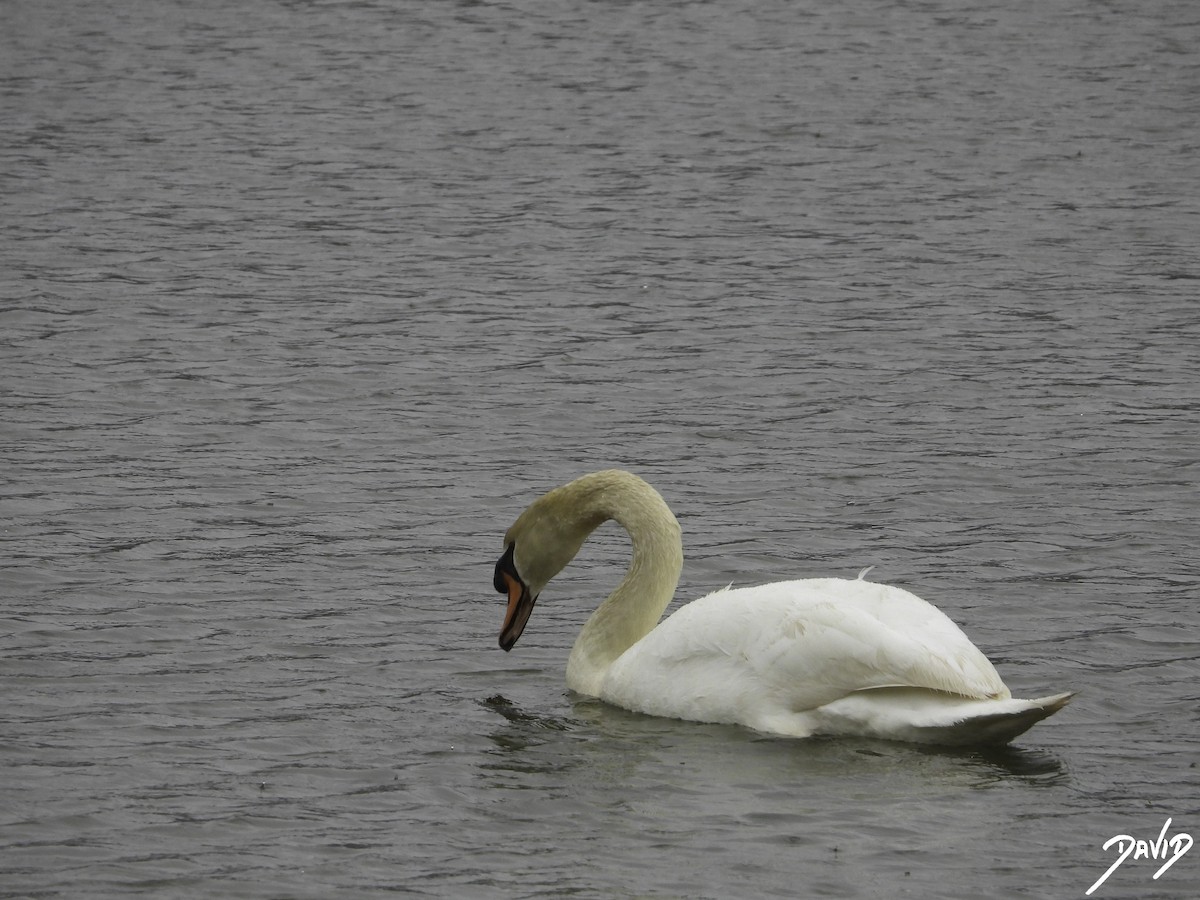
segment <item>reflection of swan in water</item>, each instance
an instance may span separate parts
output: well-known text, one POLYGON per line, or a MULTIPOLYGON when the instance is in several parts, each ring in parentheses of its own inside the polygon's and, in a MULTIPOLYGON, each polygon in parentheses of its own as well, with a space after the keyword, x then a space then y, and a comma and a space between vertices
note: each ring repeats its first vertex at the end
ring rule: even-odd
POLYGON ((489 774, 489 782, 501 786, 514 773, 527 785, 531 772, 552 775, 558 785, 567 772, 580 772, 589 784, 627 785, 641 774, 661 787, 663 773, 678 773, 681 785, 773 784, 783 775, 810 783, 817 795, 836 788, 818 788, 817 783, 889 773, 875 788, 881 796, 899 798, 927 796, 930 790, 940 793, 949 786, 968 787, 984 785, 1011 777, 1032 778, 1044 785, 1063 775, 1063 762, 1048 753, 1006 745, 975 747, 914 746, 872 739, 850 738, 806 742, 800 753, 794 743, 724 725, 700 725, 640 715, 589 697, 576 697, 567 716, 523 708, 500 694, 477 701, 504 723, 487 734, 495 749, 479 767, 489 774))
POLYGON ((990 662, 948 617, 910 592, 857 579, 811 579, 720 591, 694 601, 658 623, 675 590, 683 564, 679 524, 659 494, 641 478, 613 469, 584 476, 539 498, 523 512, 505 535, 505 552, 496 566, 495 587, 509 598, 499 644, 508 651, 521 635, 543 587, 576 556, 586 537, 605 520, 614 519, 628 531, 633 544, 633 561, 624 579, 586 622, 567 662, 567 685, 575 691, 638 712, 704 722, 739 724, 764 732, 790 736, 858 735, 945 745, 1004 744, 1065 705, 1073 694, 1062 693, 1033 700, 1014 699, 990 662))

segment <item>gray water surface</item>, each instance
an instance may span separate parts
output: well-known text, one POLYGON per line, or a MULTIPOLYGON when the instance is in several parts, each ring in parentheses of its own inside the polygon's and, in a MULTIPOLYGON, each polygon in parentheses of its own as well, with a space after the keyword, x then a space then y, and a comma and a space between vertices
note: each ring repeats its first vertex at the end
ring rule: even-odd
MULTIPOLYGON (((1165 825, 1200 838, 1197 436, 1200 408, 1200 15, 1191 0, 744 2, 100 2, 11 0, 0 6, 0 611, 0 897, 326 898, 333 897, 1081 897, 1116 857, 1100 845, 1117 833, 1153 840, 1165 825), (620 575, 629 547, 610 524, 546 592, 519 646, 507 656, 495 646, 504 606, 490 585, 504 530, 530 499, 570 477, 617 464, 654 482, 681 519, 687 556, 678 602, 731 583, 859 573, 918 592, 958 621, 1021 697, 1078 689, 1074 703, 1003 751, 948 753, 874 741, 784 741, 729 728, 641 717, 566 693, 562 671, 575 632, 620 575)), ((1128 859, 1092 897, 1193 898, 1200 887, 1200 849, 1153 880, 1158 861, 1128 859)))

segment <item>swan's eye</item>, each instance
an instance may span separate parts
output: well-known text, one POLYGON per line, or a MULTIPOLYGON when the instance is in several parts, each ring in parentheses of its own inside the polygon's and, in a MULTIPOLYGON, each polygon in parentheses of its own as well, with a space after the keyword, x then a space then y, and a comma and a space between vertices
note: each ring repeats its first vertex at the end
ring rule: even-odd
POLYGON ((508 594, 508 587, 503 575, 507 573, 519 580, 515 568, 514 556, 515 550, 515 542, 509 544, 505 552, 496 564, 494 576, 494 586, 497 593, 508 594))

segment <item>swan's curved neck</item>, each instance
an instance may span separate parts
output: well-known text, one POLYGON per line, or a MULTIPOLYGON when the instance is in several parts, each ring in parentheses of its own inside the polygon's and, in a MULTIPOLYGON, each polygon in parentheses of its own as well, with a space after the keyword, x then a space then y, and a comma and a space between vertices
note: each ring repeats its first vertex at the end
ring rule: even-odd
POLYGON ((608 519, 615 519, 629 534, 633 548, 633 557, 626 575, 617 587, 589 618, 575 642, 567 665, 567 685, 573 690, 596 697, 605 672, 620 655, 654 628, 673 596, 682 568, 683 555, 679 525, 665 502, 651 486, 636 476, 615 473, 598 473, 605 477, 596 491, 590 492, 591 520, 597 524, 608 519))

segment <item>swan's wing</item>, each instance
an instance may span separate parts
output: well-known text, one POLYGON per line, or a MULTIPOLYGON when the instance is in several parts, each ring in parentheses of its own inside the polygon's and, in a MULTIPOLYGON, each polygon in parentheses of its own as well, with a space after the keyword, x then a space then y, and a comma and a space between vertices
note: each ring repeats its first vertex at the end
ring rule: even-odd
POLYGON ((823 579, 785 583, 748 606, 760 608, 759 623, 775 622, 774 628, 748 627, 741 633, 752 649, 747 655, 764 663, 759 673, 781 689, 800 683, 815 683, 840 696, 870 688, 898 686, 923 688, 979 699, 1009 697, 1009 692, 990 661, 942 611, 903 589, 856 580, 823 579))
POLYGON ((767 703, 777 709, 812 710, 857 691, 890 686, 919 687, 978 699, 1010 696, 994 667, 946 615, 908 591, 858 580, 813 579, 718 592, 685 605, 619 658, 606 676, 603 697, 625 706, 655 714, 723 721, 743 721, 746 709, 767 703))

